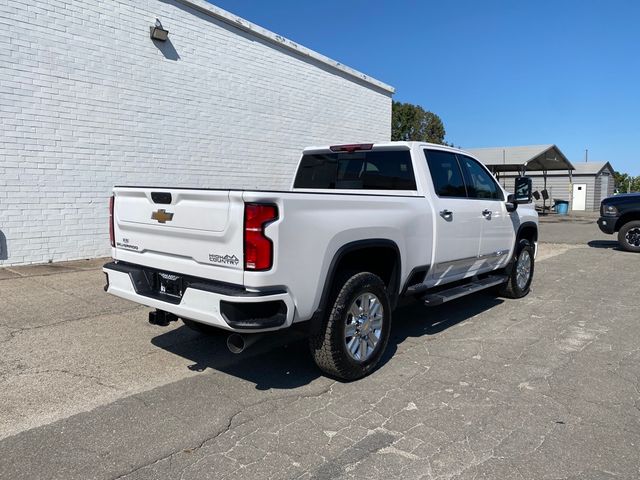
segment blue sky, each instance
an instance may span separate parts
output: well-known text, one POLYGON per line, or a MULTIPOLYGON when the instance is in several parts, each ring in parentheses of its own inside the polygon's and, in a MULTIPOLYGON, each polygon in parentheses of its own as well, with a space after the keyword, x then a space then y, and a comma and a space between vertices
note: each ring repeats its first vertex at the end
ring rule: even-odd
POLYGON ((640 176, 640 2, 635 0, 583 1, 565 0, 497 1, 325 0, 321 1, 287 0, 212 0, 215 5, 396 87, 395 100, 419 104, 441 116, 447 131, 447 140, 460 147, 475 147, 556 143, 572 162, 584 161, 586 148, 590 161, 610 161, 616 170, 640 176))

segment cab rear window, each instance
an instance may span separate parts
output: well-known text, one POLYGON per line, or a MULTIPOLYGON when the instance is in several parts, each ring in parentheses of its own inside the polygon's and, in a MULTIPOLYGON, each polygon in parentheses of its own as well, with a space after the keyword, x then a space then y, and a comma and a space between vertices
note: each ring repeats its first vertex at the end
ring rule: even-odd
POLYGON ((294 188, 325 189, 344 189, 393 190, 416 190, 416 184, 409 150, 399 151, 377 151, 349 152, 303 155, 294 183, 294 188))

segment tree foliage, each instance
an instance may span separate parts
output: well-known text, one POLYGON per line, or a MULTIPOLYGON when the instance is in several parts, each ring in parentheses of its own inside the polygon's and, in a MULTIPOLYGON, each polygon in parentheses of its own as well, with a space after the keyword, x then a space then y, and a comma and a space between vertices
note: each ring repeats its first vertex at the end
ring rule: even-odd
POLYGON ((421 106, 393 101, 392 106, 392 132, 391 139, 394 141, 424 141, 439 144, 446 144, 445 139, 445 129, 442 121, 439 116, 429 111, 424 110, 421 106))
POLYGON ((634 177, 626 173, 617 172, 614 172, 615 186, 616 190, 621 193, 634 192, 640 192, 640 176, 634 177))

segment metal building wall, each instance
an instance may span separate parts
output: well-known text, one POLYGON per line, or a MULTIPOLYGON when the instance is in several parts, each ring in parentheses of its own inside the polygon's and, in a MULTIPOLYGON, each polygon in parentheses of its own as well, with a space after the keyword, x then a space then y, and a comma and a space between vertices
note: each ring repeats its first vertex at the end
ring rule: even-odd
MULTIPOLYGON (((546 206, 553 205, 555 199, 563 200, 571 202, 572 188, 568 175, 549 175, 547 178, 547 188, 550 199, 546 206)), ((599 209, 600 200, 599 199, 600 185, 596 185, 596 176, 592 175, 577 175, 572 178, 574 184, 586 184, 587 193, 586 196, 585 211, 595 211, 599 209)), ((534 175, 532 171, 526 174, 532 178, 533 190, 540 192, 544 189, 544 180, 542 175, 534 175)), ((500 181, 508 191, 514 191, 514 186, 515 176, 510 175, 504 177, 504 181, 500 181)), ((542 198, 535 203, 541 207, 543 205, 542 198)))

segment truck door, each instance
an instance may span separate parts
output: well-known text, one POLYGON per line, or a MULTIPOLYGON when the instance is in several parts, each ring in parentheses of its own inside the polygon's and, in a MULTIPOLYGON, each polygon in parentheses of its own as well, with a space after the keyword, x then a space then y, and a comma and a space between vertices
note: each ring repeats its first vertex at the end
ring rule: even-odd
POLYGON ((432 202, 434 211, 434 249, 428 282, 434 285, 463 278, 475 273, 481 234, 481 214, 477 210, 475 201, 468 200, 461 168, 455 153, 437 149, 424 149, 433 188, 432 202))
POLYGON ((491 173, 475 159, 458 153, 458 158, 462 171, 470 203, 472 203, 475 213, 481 217, 481 233, 480 246, 478 255, 479 259, 478 269, 479 273, 494 270, 505 265, 508 260, 510 252, 515 240, 515 227, 509 213, 506 209, 504 194, 491 173))

